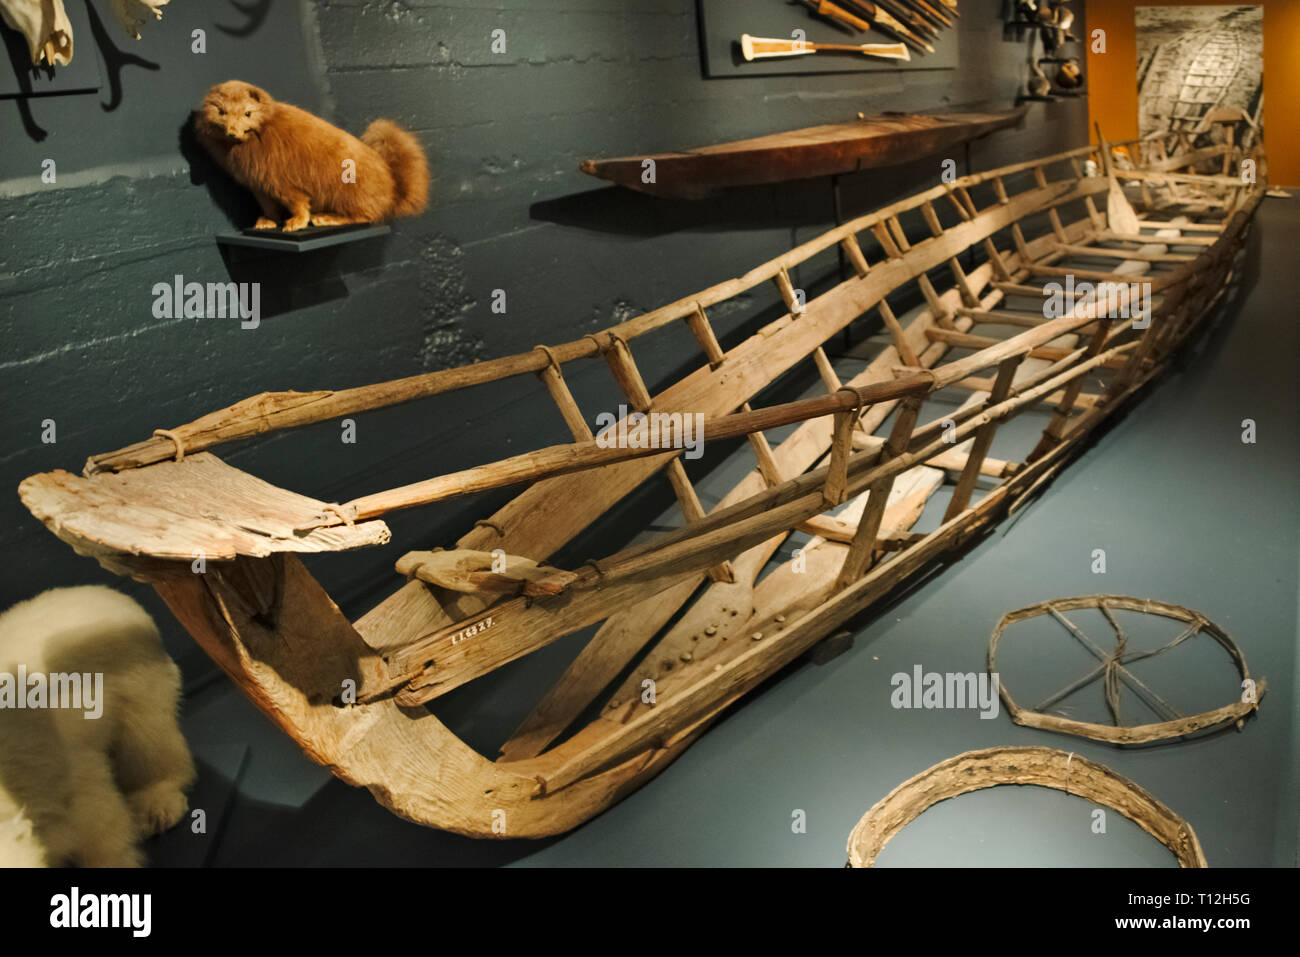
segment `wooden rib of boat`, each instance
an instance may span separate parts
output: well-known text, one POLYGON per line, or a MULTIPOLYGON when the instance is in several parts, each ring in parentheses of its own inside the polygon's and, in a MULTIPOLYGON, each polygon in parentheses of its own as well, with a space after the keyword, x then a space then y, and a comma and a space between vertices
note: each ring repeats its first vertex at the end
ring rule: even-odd
POLYGON ((19 489, 26 508, 77 551, 153 585, 192 636, 243 691, 314 759, 406 819, 472 836, 539 837, 575 827, 657 774, 738 699, 898 586, 1015 509, 1056 474, 1088 435, 1154 377, 1221 298, 1263 187, 1232 176, 1187 176, 1136 169, 1113 173, 1142 183, 1195 180, 1194 208, 1143 206, 1137 234, 1115 234, 1104 215, 1109 179, 1085 174, 1093 147, 960 178, 846 223, 742 275, 586 338, 462 367, 344 391, 265 393, 87 462, 83 476, 57 471, 29 477, 19 489), (281 489, 224 463, 209 450, 218 444, 524 374, 537 374, 574 440, 344 503, 329 503, 281 489), (383 545, 390 535, 381 515, 514 482, 528 487, 446 550, 414 552, 395 561, 404 582, 373 610, 350 622, 308 570, 303 554, 383 545), (436 698, 586 627, 595 632, 491 758, 468 746, 438 718, 436 698), (682 526, 575 568, 546 563, 589 525, 620 521, 610 510, 658 475, 668 478, 685 517, 682 526), (753 469, 707 513, 684 469, 672 414, 702 414, 704 442, 733 438, 753 469), (635 412, 596 437, 565 382, 572 367, 599 357, 635 412), (632 354, 646 337, 685 323, 701 349, 692 371, 664 385, 645 382, 632 354), (768 286, 785 314, 724 349, 711 324, 737 296, 752 304, 768 286), (852 274, 804 302, 790 273, 839 246, 852 274), (825 350, 852 321, 880 317, 882 333, 834 368, 825 350), (805 373, 820 394, 754 409, 750 404, 776 379, 805 373), (1044 283, 1119 283, 1058 312, 1044 306, 1044 283), (1022 448, 998 426, 1035 409, 1045 428, 1033 448, 1022 448), (643 412, 669 416, 657 448, 638 448, 650 434, 643 412), (795 427, 778 443, 765 435, 780 425, 795 427), (620 427, 641 438, 610 444, 620 427))
POLYGON ((706 197, 729 187, 777 183, 900 164, 938 152, 1019 123, 1028 108, 1024 106, 996 113, 954 113, 932 114, 888 113, 846 123, 828 124, 678 152, 581 161, 581 171, 623 186, 664 197, 694 199, 706 197), (648 175, 647 160, 654 160, 653 176, 648 175))

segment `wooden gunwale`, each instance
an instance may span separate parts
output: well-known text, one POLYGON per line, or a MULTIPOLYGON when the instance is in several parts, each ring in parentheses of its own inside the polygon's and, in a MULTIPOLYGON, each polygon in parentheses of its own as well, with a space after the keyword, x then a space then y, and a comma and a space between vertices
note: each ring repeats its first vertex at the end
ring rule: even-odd
MULTIPOLYGON (((894 216, 951 193, 951 185, 939 185, 910 198, 859 217, 814 238, 735 279, 731 279, 609 328, 602 334, 551 346, 547 355, 535 350, 465 366, 353 389, 330 391, 264 393, 170 430, 181 439, 188 453, 208 449, 220 444, 432 396, 527 373, 537 373, 554 362, 562 365, 577 359, 598 357, 615 335, 627 342, 757 287, 831 247, 894 216)), ((92 457, 86 462, 85 474, 139 467, 172 458, 177 452, 172 439, 156 437, 92 457)), ((961 178, 957 182, 967 187, 1071 158, 1089 155, 1095 147, 1089 146, 961 178)))
MULTIPOLYGON (((476 596, 436 595, 422 582, 409 582, 353 626, 291 553, 219 563, 208 575, 191 575, 188 563, 122 558, 127 568, 154 585, 192 635, 245 692, 310 755, 348 783, 367 786, 385 806, 412 820, 476 836, 542 836, 573 828, 658 772, 730 704, 912 573, 967 541, 1055 474, 1081 440, 1160 371, 1163 359, 1205 316, 1191 298, 1204 287, 1219 295, 1231 252, 1262 193, 1252 189, 1199 258, 1154 276, 1165 291, 1156 321, 1138 339, 1112 346, 1122 329, 1062 355, 995 401, 983 400, 956 417, 962 439, 1050 396, 1077 397, 1072 386, 1090 369, 1122 356, 1125 365, 1109 391, 1061 422, 1050 446, 930 534, 896 536, 888 558, 783 625, 772 639, 740 646, 708 673, 664 682, 659 704, 599 718, 550 750, 537 753, 557 732, 545 724, 517 759, 495 764, 466 746, 430 713, 413 720, 405 707, 422 699, 380 696, 345 709, 331 704, 343 679, 369 690, 392 685, 393 663, 420 657, 413 638, 490 607, 476 596)), ((1025 217, 1094 196, 1108 187, 1100 176, 1045 183, 1043 165, 1096 152, 1092 146, 958 180, 972 216, 863 270, 690 375, 652 400, 667 411, 716 391, 716 371, 730 373, 735 391, 713 399, 717 435, 759 434, 773 410, 732 412, 763 384, 762 375, 746 372, 767 347, 787 349, 786 367, 768 362, 762 372, 770 377, 803 357, 894 290, 1025 217), (970 201, 968 187, 1033 169, 1040 184, 979 211, 970 201)), ((770 485, 754 473, 713 512, 647 546, 625 550, 582 571, 552 606, 576 621, 578 605, 590 595, 596 621, 609 614, 607 596, 637 608, 635 595, 670 612, 690 598, 709 566, 742 553, 762 557, 804 516, 820 515, 830 465, 808 469, 830 444, 830 415, 847 409, 848 394, 833 393, 798 411, 815 410, 773 454, 772 464, 792 478, 770 485)), ((552 368, 693 315, 764 282, 773 281, 804 260, 873 226, 897 225, 897 215, 955 191, 950 184, 863 216, 743 275, 584 340, 476 366, 341 392, 265 394, 174 430, 187 451, 529 371, 552 368)), ((1062 334, 1099 327, 1086 310, 1040 324, 964 358, 938 365, 952 345, 926 336, 944 318, 961 334, 977 321, 957 308, 987 312, 1022 288, 1038 263, 1104 236, 1092 213, 1068 227, 1055 217, 1051 231, 989 261, 936 297, 917 319, 891 332, 896 338, 851 385, 854 408, 871 396, 861 422, 876 428, 900 401, 971 381, 974 373, 1030 354, 1062 334), (901 363, 918 369, 912 382, 880 379, 901 363)), ((582 472, 543 479, 457 543, 463 549, 497 545, 540 561, 590 519, 539 529, 520 520, 558 490, 582 488, 582 472)), ((846 456, 842 477, 849 496, 946 451, 936 433, 940 418, 911 430, 903 451, 882 463, 878 441, 846 456)), ((598 473, 616 487, 590 506, 599 512, 674 458, 663 454, 642 459, 610 459, 598 473)), ((163 437, 90 459, 87 474, 137 468, 174 456, 175 442, 163 437)), ((541 644, 532 639, 510 649, 524 655, 541 644)))

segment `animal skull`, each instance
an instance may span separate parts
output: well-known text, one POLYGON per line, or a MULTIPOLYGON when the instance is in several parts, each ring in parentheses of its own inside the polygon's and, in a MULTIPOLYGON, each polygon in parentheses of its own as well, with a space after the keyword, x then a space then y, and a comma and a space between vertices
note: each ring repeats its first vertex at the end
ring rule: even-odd
MULTIPOLYGON (((73 32, 64 7, 64 0, 0 0, 0 16, 7 25, 23 34, 27 41, 33 65, 67 65, 73 58, 73 32)), ((161 8, 171 0, 112 0, 112 10, 132 39, 140 39, 139 26, 149 18, 161 19, 161 8)))
POLYGON ((69 64, 73 55, 73 35, 62 0, 0 0, 0 16, 7 25, 23 34, 27 41, 33 67, 45 62, 50 66, 69 64))

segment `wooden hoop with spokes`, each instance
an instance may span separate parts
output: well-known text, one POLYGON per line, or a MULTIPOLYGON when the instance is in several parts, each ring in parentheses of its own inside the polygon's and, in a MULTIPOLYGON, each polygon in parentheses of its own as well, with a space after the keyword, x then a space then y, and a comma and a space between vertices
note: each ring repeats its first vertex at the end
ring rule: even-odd
POLYGON ((1022 707, 1013 700, 1005 682, 999 681, 1000 697, 1015 724, 1066 733, 1115 744, 1134 744, 1173 739, 1234 722, 1239 726, 1256 708, 1266 689, 1265 678, 1252 679, 1243 652, 1226 632, 1198 612, 1179 606, 1154 600, 1115 595, 1092 595, 1052 599, 1007 613, 1002 617, 989 640, 988 673, 998 674, 995 657, 997 648, 1007 625, 1046 614, 1054 618, 1100 661, 1095 669, 1029 708, 1022 707), (1203 632, 1225 649, 1241 676, 1243 691, 1240 701, 1185 717, 1127 669, 1127 665, 1162 653, 1203 632), (1188 626, 1172 640, 1151 651, 1128 651, 1126 633, 1114 616, 1113 609, 1160 615, 1184 623, 1188 626), (1106 701, 1116 724, 1110 725, 1081 721, 1045 713, 1046 709, 1098 678, 1104 681, 1106 701), (1115 631, 1115 648, 1107 653, 1062 613, 1083 608, 1097 608, 1115 631), (1120 685, 1124 685, 1165 720, 1139 725, 1124 725, 1120 702, 1120 685))

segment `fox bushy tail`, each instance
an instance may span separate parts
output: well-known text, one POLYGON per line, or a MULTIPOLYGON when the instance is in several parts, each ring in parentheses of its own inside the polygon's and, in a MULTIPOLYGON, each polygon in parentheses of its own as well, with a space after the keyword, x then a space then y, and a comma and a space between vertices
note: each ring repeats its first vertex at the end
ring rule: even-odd
POLYGON ((414 135, 390 120, 376 119, 368 127, 360 139, 381 156, 389 168, 395 180, 394 206, 388 214, 395 217, 419 214, 426 208, 430 189, 430 174, 424 150, 414 135))

